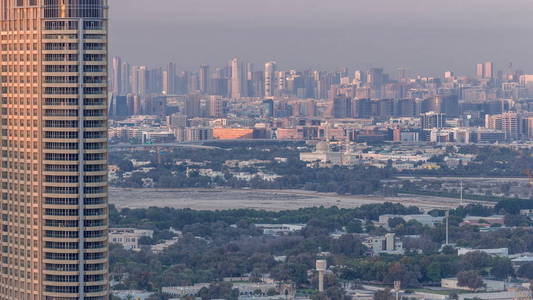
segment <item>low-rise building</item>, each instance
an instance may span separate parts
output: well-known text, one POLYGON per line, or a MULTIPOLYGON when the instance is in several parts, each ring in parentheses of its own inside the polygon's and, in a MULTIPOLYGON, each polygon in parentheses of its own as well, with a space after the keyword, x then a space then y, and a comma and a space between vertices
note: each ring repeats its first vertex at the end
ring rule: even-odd
POLYGON ((364 240, 363 244, 367 247, 372 251, 374 255, 387 254, 395 254, 399 255, 404 254, 403 244, 400 239, 396 237, 394 233, 389 233, 383 236, 373 237, 369 237, 364 240))
POLYGON ((145 230, 130 228, 113 228, 109 230, 109 242, 119 244, 123 246, 127 250, 139 250, 139 239, 142 237, 146 237, 153 238, 153 230, 145 230))
MULTIPOLYGON (((243 283, 233 283, 232 289, 238 289, 241 296, 249 296, 255 294, 259 291, 261 291, 261 294, 265 295, 271 290, 277 291, 280 289, 280 285, 276 283, 257 283, 245 282, 243 283)), ((178 297, 195 296, 203 287, 208 288, 210 284, 206 283, 199 283, 192 286, 163 287, 162 288, 162 293, 169 296, 174 297, 178 297)))
MULTIPOLYGON (((477 290, 480 290, 488 292, 495 292, 504 291, 505 289, 505 283, 504 281, 500 281, 483 279, 483 281, 485 287, 477 290)), ((456 278, 443 278, 441 281, 441 287, 444 288, 452 289, 457 290, 465 290, 474 291, 476 290, 465 286, 460 286, 459 284, 459 280, 456 278)))
POLYGON ((305 228, 306 224, 255 224, 255 227, 263 231, 263 234, 268 235, 285 235, 294 232, 300 231, 305 228))
POLYGON ((482 249, 462 248, 458 248, 458 255, 464 255, 473 252, 481 252, 494 256, 507 257, 509 256, 509 252, 508 248, 504 248, 486 249, 482 249))
POLYGON ((396 218, 400 218, 407 222, 411 221, 415 221, 423 225, 426 225, 432 227, 436 224, 442 222, 444 218, 442 217, 434 217, 430 215, 426 214, 412 215, 401 215, 385 214, 387 215, 383 215, 379 216, 379 224, 383 225, 384 227, 388 227, 388 224, 389 220, 396 218))
POLYGON ((533 263, 533 256, 521 256, 511 260, 513 267, 513 268, 517 269, 519 268, 525 264, 533 263))
POLYGON ((117 290, 112 292, 113 297, 118 297, 118 299, 129 300, 131 299, 136 300, 146 300, 150 298, 154 293, 152 292, 143 291, 139 290, 117 290))
POLYGON ((462 226, 467 225, 479 227, 490 227, 494 225, 499 226, 504 226, 504 223, 505 217, 501 215, 494 215, 492 216, 485 217, 481 216, 469 216, 465 217, 463 221, 460 225, 462 226))
POLYGON ((525 290, 511 290, 509 291, 498 292, 488 293, 476 293, 458 294, 458 300, 476 299, 485 300, 532 300, 531 291, 525 290))
POLYGON ((172 239, 168 240, 166 240, 158 244, 154 245, 151 246, 151 251, 154 253, 160 253, 169 247, 175 244, 179 241, 180 237, 179 236, 177 237, 173 237, 172 239))

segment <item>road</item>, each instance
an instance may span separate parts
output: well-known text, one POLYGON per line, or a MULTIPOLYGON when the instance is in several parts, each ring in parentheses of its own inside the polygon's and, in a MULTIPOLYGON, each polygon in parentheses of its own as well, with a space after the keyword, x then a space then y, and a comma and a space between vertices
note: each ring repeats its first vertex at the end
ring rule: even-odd
MULTIPOLYGON (((459 206, 459 200, 454 198, 414 195, 401 195, 397 197, 392 197, 357 195, 344 196, 331 193, 321 193, 309 191, 295 190, 210 189, 146 189, 110 188, 110 203, 120 208, 145 208, 153 206, 158 207, 188 208, 201 210, 248 209, 253 209, 275 211, 321 206, 327 207, 336 206, 343 208, 354 208, 366 204, 389 202, 400 203, 408 206, 413 205, 425 210, 438 209, 449 209, 459 206)), ((494 205, 494 203, 469 200, 465 200, 466 203, 481 203, 485 205, 494 205)))
POLYGON ((467 177, 445 176, 401 176, 396 176, 396 178, 401 179, 419 179, 430 180, 453 181, 487 181, 504 182, 515 181, 513 182, 520 181, 527 181, 531 179, 527 177, 467 177))

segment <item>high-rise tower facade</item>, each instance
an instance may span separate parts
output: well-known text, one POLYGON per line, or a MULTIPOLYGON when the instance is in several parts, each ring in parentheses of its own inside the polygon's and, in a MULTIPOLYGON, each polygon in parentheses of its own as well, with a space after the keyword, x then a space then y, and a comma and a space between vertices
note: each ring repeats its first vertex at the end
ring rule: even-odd
POLYGON ((276 62, 267 62, 266 64, 265 62, 264 79, 264 96, 267 97, 273 97, 276 83, 275 85, 275 74, 277 70, 276 69, 276 62))
POLYGON ((230 62, 231 68, 231 98, 237 99, 241 98, 241 88, 242 83, 241 78, 242 74, 241 65, 239 61, 235 58, 230 62))
POLYGON ((107 0, 2 0, 0 4, 0 79, 0 125, 1 170, 0 179, 1 228, 0 255, 0 299, 65 300, 83 299, 103 300, 108 298, 108 265, 107 154, 107 0))

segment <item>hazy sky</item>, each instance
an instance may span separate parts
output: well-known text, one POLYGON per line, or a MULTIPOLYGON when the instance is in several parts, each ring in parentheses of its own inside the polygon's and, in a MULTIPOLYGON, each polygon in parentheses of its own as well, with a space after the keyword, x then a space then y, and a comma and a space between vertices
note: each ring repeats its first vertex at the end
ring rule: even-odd
POLYGON ((220 65, 234 57, 255 62, 258 69, 265 61, 276 60, 281 68, 317 68, 333 70, 345 66, 351 68, 384 67, 392 74, 397 67, 409 67, 411 75, 419 73, 439 74, 448 69, 461 73, 473 74, 476 63, 488 60, 495 61, 497 70, 506 70, 510 61, 517 68, 533 73, 533 0, 110 0, 110 19, 111 55, 119 55, 134 64, 161 65, 173 60, 183 69, 197 69, 200 64, 220 65))

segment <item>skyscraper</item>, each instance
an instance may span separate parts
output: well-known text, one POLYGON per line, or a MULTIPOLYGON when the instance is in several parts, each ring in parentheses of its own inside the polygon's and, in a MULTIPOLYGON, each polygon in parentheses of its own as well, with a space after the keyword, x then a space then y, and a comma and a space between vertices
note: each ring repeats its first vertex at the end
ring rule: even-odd
POLYGON ((230 62, 231 74, 231 80, 230 85, 231 91, 231 98, 238 99, 244 97, 249 97, 248 90, 248 64, 242 63, 235 58, 230 62))
POLYGON ((484 73, 484 64, 480 63, 476 65, 476 77, 479 79, 483 79, 484 73))
POLYGON ((168 94, 176 94, 178 89, 177 90, 176 79, 176 65, 173 63, 169 63, 167 67, 166 79, 165 77, 164 80, 166 80, 167 87, 166 92, 168 94))
POLYGON ((130 66, 127 62, 123 62, 121 68, 121 77, 122 85, 121 83, 122 90, 121 95, 125 95, 129 93, 131 93, 130 78, 130 66))
POLYGON ((476 77, 479 79, 487 79, 489 80, 494 78, 494 66, 493 62, 487 61, 489 62, 481 63, 477 64, 476 71, 476 77))
POLYGON ((264 93, 265 97, 273 97, 274 95, 274 89, 276 85, 275 77, 276 71, 276 62, 268 62, 265 64, 264 79, 264 93))
POLYGON ((494 77, 494 66, 493 62, 485 62, 484 65, 484 71, 483 75, 485 79, 493 79, 494 77))
POLYGON ((242 86, 241 77, 241 73, 239 61, 236 58, 231 61, 231 97, 235 99, 237 99, 241 97, 241 84, 242 86))
POLYGON ((136 70, 137 72, 137 86, 136 93, 143 95, 146 94, 147 84, 147 67, 145 66, 141 66, 136 70))
POLYGON ((112 60, 112 93, 115 95, 121 95, 123 91, 122 90, 122 61, 120 57, 114 57, 112 60))
POLYGON ((209 66, 207 65, 203 65, 200 67, 199 80, 199 88, 201 93, 206 94, 209 92, 209 82, 210 78, 209 75, 209 66))
POLYGON ((108 298, 107 149, 107 0, 7 0, 0 3, 1 47, 0 75, 4 80, 0 83, 1 165, 1 199, 2 247, 0 263, 0 299, 27 300, 59 299, 66 300, 84 299, 103 300, 108 298))

